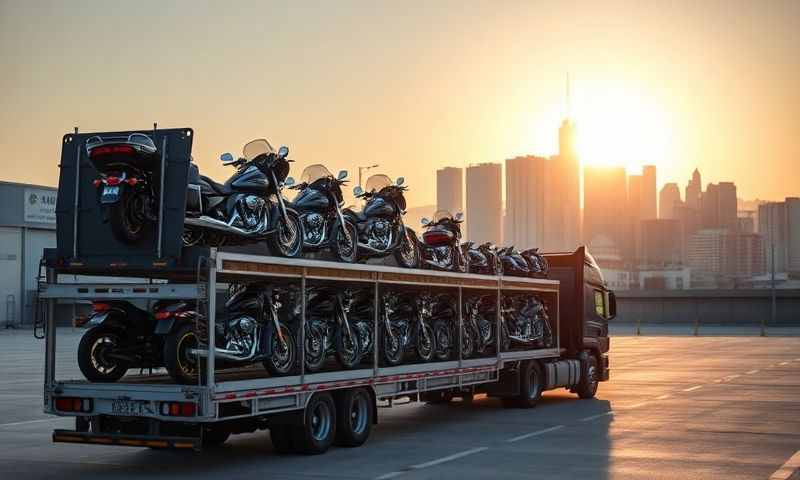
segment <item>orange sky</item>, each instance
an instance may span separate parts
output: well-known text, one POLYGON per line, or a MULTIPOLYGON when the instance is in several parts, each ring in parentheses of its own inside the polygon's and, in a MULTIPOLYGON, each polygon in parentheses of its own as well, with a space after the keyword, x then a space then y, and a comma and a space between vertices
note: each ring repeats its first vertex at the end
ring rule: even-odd
POLYGON ((0 43, 2 103, 0 110, 0 152, 4 159, 0 180, 55 184, 61 135, 77 124, 84 131, 148 128, 154 120, 163 126, 192 126, 196 132, 194 155, 203 170, 221 181, 231 172, 217 163, 220 152, 239 153, 244 142, 263 135, 275 144, 288 144, 297 163, 296 176, 310 163, 326 163, 332 171, 366 164, 381 163, 381 173, 405 176, 411 188, 410 206, 434 202, 434 168, 502 159, 520 154, 552 154, 556 148, 556 129, 565 111, 564 88, 566 71, 572 76, 572 111, 579 125, 584 162, 622 164, 634 168, 653 162, 659 167, 659 183, 677 181, 683 186, 697 165, 705 181, 734 180, 742 197, 778 198, 800 194, 800 1, 543 2, 217 2, 137 2, 135 7, 121 2, 0 2, 0 43))

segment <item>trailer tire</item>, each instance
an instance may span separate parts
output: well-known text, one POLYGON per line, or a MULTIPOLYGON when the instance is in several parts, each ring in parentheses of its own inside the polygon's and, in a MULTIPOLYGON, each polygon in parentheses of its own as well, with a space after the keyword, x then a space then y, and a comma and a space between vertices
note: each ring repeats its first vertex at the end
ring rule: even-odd
POLYGON ((365 389, 361 388, 344 390, 336 398, 337 419, 336 444, 345 447, 358 447, 365 443, 369 436, 373 419, 373 407, 371 397, 365 389))
POLYGON ((330 393, 322 392, 311 397, 303 412, 304 420, 302 424, 292 429, 292 442, 295 449, 300 453, 311 455, 321 454, 327 451, 336 437, 336 406, 330 393))
POLYGON ((541 397, 543 390, 543 384, 544 378, 539 363, 534 360, 523 362, 519 373, 520 377, 519 382, 520 391, 518 395, 511 397, 503 397, 501 400, 505 408, 531 408, 535 407, 541 397))
POLYGON ((274 451, 279 454, 286 454, 293 453, 295 450, 292 439, 292 431, 294 427, 290 425, 274 425, 269 428, 270 434, 270 438, 274 451))
POLYGON ((596 357, 590 353, 585 360, 585 370, 575 391, 581 399, 590 399, 595 397, 598 387, 598 363, 596 357))

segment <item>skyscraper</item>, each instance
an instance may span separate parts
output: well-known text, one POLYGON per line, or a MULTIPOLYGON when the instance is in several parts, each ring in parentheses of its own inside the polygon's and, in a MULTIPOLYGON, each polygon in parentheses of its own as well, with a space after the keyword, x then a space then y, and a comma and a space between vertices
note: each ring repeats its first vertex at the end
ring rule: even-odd
POLYGON ((685 203, 686 207, 696 210, 700 210, 700 199, 702 191, 701 176, 699 170, 696 168, 693 173, 692 177, 687 186, 685 192, 685 203))
POLYGON ((580 168, 576 142, 576 125, 570 118, 565 118, 559 129, 559 153, 551 159, 551 165, 548 185, 552 190, 552 197, 554 201, 547 217, 546 250, 568 250, 576 248, 579 241, 581 228, 580 193, 580 168))
POLYGON ((651 165, 645 165, 643 168, 642 178, 641 209, 641 216, 642 220, 658 219, 657 208, 656 168, 656 166, 651 165))
POLYGON ((627 203, 627 195, 626 174, 625 167, 587 166, 584 169, 584 222, 583 233, 585 242, 590 245, 601 237, 606 237, 618 247, 626 244, 626 215, 621 214, 620 207, 624 207, 627 203))
POLYGON ((675 210, 676 206, 680 206, 682 204, 680 190, 677 183, 666 183, 662 188, 659 195, 659 219, 676 219, 675 210))
POLYGON ((436 202, 437 210, 446 210, 454 214, 462 212, 464 207, 463 200, 463 169, 455 167, 447 167, 437 170, 436 197, 436 202))
POLYGON ((627 217, 625 227, 627 231, 626 239, 624 245, 620 246, 624 258, 635 261, 640 258, 641 250, 641 223, 644 218, 643 192, 644 188, 644 177, 641 175, 629 175, 628 180, 627 199, 625 211, 627 217))
POLYGON ((772 248, 774 243, 774 259, 776 272, 785 272, 800 273, 800 198, 789 197, 783 202, 772 202, 761 204, 758 212, 759 233, 763 238, 762 246, 765 271, 770 272, 772 268, 773 257, 772 248))
POLYGON ((549 187, 548 174, 549 160, 543 157, 531 156, 524 156, 506 160, 505 176, 506 180, 506 211, 504 221, 504 231, 503 240, 505 244, 514 245, 521 249, 532 247, 543 247, 547 228, 545 213, 549 195, 549 187))
POLYGON ((737 196, 735 183, 729 182, 721 182, 717 184, 709 183, 705 192, 702 192, 700 204, 702 227, 709 229, 723 228, 732 233, 737 231, 738 224, 737 215, 737 196))
POLYGON ((489 242, 502 243, 502 218, 503 214, 502 201, 502 164, 496 163, 482 163, 467 167, 466 174, 466 212, 467 234, 466 239, 477 243, 489 242))

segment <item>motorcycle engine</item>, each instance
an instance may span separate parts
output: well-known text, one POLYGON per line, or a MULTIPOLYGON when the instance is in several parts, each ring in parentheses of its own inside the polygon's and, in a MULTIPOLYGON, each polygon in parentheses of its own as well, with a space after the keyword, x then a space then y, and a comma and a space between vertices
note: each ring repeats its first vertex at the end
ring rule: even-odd
POLYGON ((436 247, 433 249, 435 261, 441 265, 452 265, 452 250, 450 246, 442 246, 440 247, 436 247))
POLYGON ((250 351, 255 340, 255 333, 257 322, 253 317, 247 316, 233 318, 228 324, 225 348, 229 350, 238 351, 244 354, 250 351))
POLYGON ((372 221, 369 231, 368 244, 371 248, 378 250, 385 250, 388 248, 391 241, 391 224, 389 221, 381 219, 377 219, 372 221))
POLYGON ((324 234, 325 220, 323 216, 317 213, 310 213, 304 217, 305 237, 306 243, 314 245, 319 244, 323 239, 324 234))
POLYGON ((265 209, 266 203, 264 199, 255 195, 246 195, 239 203, 239 210, 244 226, 249 229, 259 227, 265 217, 265 209))

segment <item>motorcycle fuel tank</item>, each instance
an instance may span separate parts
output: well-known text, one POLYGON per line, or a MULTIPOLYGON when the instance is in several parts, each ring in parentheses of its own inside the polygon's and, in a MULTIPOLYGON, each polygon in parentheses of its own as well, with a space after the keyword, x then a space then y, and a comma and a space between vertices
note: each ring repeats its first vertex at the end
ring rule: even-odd
POLYGON ((394 213, 394 209, 392 205, 384 199, 380 197, 375 197, 367 203, 364 209, 364 215, 369 217, 380 216, 392 216, 394 213))
POLYGON ((242 192, 246 192, 258 194, 263 194, 270 184, 269 180, 264 173, 254 166, 251 166, 241 172, 239 172, 229 179, 227 183, 231 189, 242 192))
POLYGON ((330 204, 328 197, 321 191, 310 188, 306 188, 298 195, 293 202, 294 206, 299 209, 306 210, 306 209, 315 210, 324 210, 328 208, 330 204))

